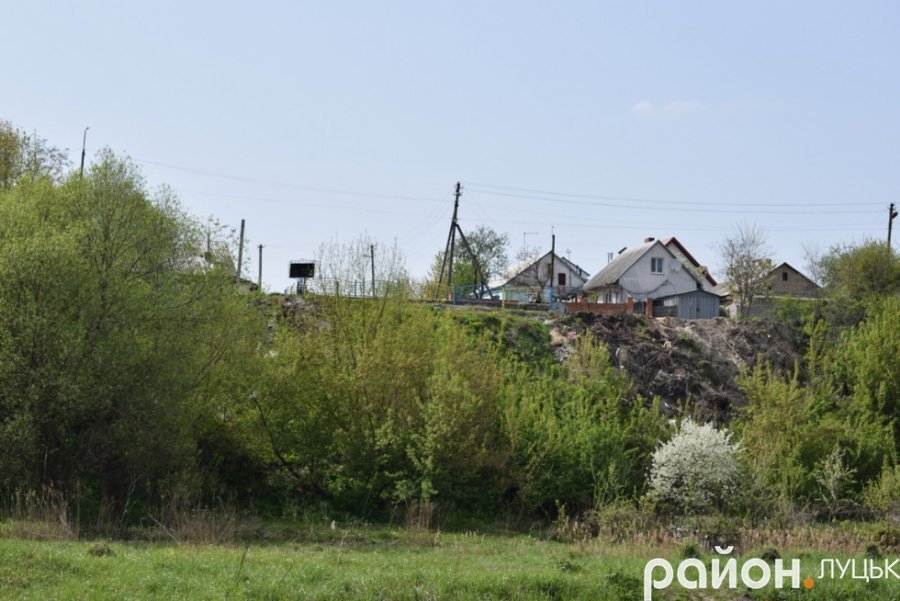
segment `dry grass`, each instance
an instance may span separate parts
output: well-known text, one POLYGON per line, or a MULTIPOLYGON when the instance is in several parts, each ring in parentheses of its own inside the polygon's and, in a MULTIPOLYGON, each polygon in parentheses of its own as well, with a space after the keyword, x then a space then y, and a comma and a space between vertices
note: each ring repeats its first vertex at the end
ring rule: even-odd
POLYGON ((142 529, 145 538, 151 541, 171 540, 177 544, 185 543, 204 544, 231 544, 254 540, 258 541, 264 539, 261 519, 251 512, 240 512, 233 504, 223 504, 215 509, 203 506, 186 507, 178 504, 169 504, 157 515, 149 515, 141 521, 147 527, 142 529))
POLYGON ((252 512, 240 512, 233 504, 221 503, 214 509, 203 505, 172 501, 141 518, 139 525, 133 526, 105 516, 88 526, 79 517, 77 497, 69 496, 52 487, 46 487, 39 491, 18 491, 10 497, 2 511, 3 522, 0 526, 0 534, 6 537, 33 540, 73 541, 82 538, 135 539, 151 541, 172 541, 176 543, 227 544, 264 539, 261 520, 252 512))
POLYGON ((47 486, 40 491, 17 491, 8 502, 5 513, 9 520, 2 531, 5 536, 17 538, 39 540, 76 540, 80 531, 77 512, 73 513, 72 504, 66 495, 51 486, 47 486))

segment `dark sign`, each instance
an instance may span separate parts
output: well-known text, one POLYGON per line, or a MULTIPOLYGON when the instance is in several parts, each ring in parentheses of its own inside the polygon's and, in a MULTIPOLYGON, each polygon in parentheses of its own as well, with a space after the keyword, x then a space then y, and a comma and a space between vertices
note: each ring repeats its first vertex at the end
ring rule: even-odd
POLYGON ((295 262, 291 262, 289 270, 289 278, 313 278, 315 271, 315 263, 295 262))

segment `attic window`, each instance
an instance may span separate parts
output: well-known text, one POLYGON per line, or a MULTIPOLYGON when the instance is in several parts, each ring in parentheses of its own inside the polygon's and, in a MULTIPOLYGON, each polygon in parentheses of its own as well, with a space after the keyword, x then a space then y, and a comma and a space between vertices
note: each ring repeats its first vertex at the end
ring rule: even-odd
POLYGON ((783 271, 782 274, 782 281, 788 281, 788 273, 787 271, 783 271))
POLYGON ((557 274, 558 280, 558 286, 566 286, 566 273, 562 272, 561 272, 557 274))
POLYGON ((663 272, 663 258, 651 258, 651 273, 662 274, 663 272))

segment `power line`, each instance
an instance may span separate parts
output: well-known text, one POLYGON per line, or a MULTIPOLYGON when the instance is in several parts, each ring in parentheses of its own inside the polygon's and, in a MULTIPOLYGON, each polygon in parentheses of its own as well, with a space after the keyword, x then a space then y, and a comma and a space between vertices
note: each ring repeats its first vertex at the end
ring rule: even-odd
MULTIPOLYGON (((614 208, 662 211, 697 213, 748 214, 787 215, 808 215, 812 207, 808 206, 805 211, 758 211, 743 209, 732 210, 728 209, 705 209, 670 206, 637 207, 633 205, 556 198, 547 196, 537 196, 498 192, 490 192, 482 190, 482 193, 491 194, 499 196, 561 203, 614 208)), ((881 213, 881 210, 856 210, 828 211, 816 210, 816 214, 856 214, 881 213)), ((657 201, 643 200, 639 202, 663 203, 665 201, 657 201)), ((670 205, 675 203, 665 203, 670 205)))
POLYGON ((409 216, 420 216, 425 217, 429 215, 415 213, 411 213, 407 211, 394 211, 386 209, 379 209, 367 207, 351 206, 344 206, 332 204, 324 204, 305 201, 277 199, 216 193, 188 190, 177 188, 173 188, 177 193, 215 197, 244 201, 283 204, 296 206, 313 207, 329 209, 358 211, 409 216))
MULTIPOLYGON (((686 201, 640 198, 634 197, 593 194, 558 192, 506 186, 467 182, 467 186, 473 186, 484 188, 545 195, 604 200, 615 200, 642 203, 682 204, 702 206, 723 206, 721 202, 686 201)), ((734 206, 767 207, 804 207, 808 208, 812 205, 805 203, 728 203, 734 206)), ((815 202, 815 206, 847 206, 847 202, 831 203, 815 202)), ((882 203, 872 202, 860 203, 855 201, 854 206, 880 206, 882 203)), ((524 198, 532 198, 529 196, 520 196, 524 198)), ((508 196, 515 196, 511 194, 504 194, 508 196)), ((538 199, 545 200, 543 197, 538 199)))
MULTIPOLYGON (((568 227, 602 229, 625 229, 647 231, 656 229, 697 231, 704 232, 721 232, 721 227, 685 226, 674 225, 667 223, 659 227, 650 222, 643 225, 622 225, 610 222, 587 222, 571 223, 554 222, 554 227, 568 227)), ((853 227, 845 226, 820 227, 767 228, 767 231, 803 231, 807 232, 826 231, 870 231, 875 228, 863 226, 853 227)), ((493 219, 488 221, 488 223, 543 226, 548 226, 547 222, 493 219)), ((458 221, 477 222, 477 219, 460 218, 458 221)))
POLYGON ((433 212, 431 216, 409 229, 414 230, 403 235, 398 238, 398 243, 402 243, 408 247, 415 241, 420 240, 424 234, 429 233, 434 226, 442 219, 446 217, 445 207, 439 207, 438 210, 433 212))
POLYGON ((367 192, 317 187, 300 184, 270 180, 239 175, 234 175, 176 165, 132 157, 134 161, 155 166, 208 176, 269 186, 287 188, 315 192, 384 199, 421 201, 432 202, 445 202, 446 200, 433 197, 423 197, 367 192))

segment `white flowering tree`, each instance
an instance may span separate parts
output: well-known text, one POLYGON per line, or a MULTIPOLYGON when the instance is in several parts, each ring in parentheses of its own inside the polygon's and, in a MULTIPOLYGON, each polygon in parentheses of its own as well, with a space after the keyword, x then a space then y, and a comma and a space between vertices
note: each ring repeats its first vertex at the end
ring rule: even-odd
POLYGON ((661 501, 670 503, 676 507, 689 511, 703 510, 720 503, 733 492, 738 476, 738 466, 737 459, 738 445, 731 442, 731 433, 726 429, 718 430, 711 424, 700 425, 687 418, 682 423, 671 440, 659 446, 653 455, 650 477, 651 494, 661 501))

